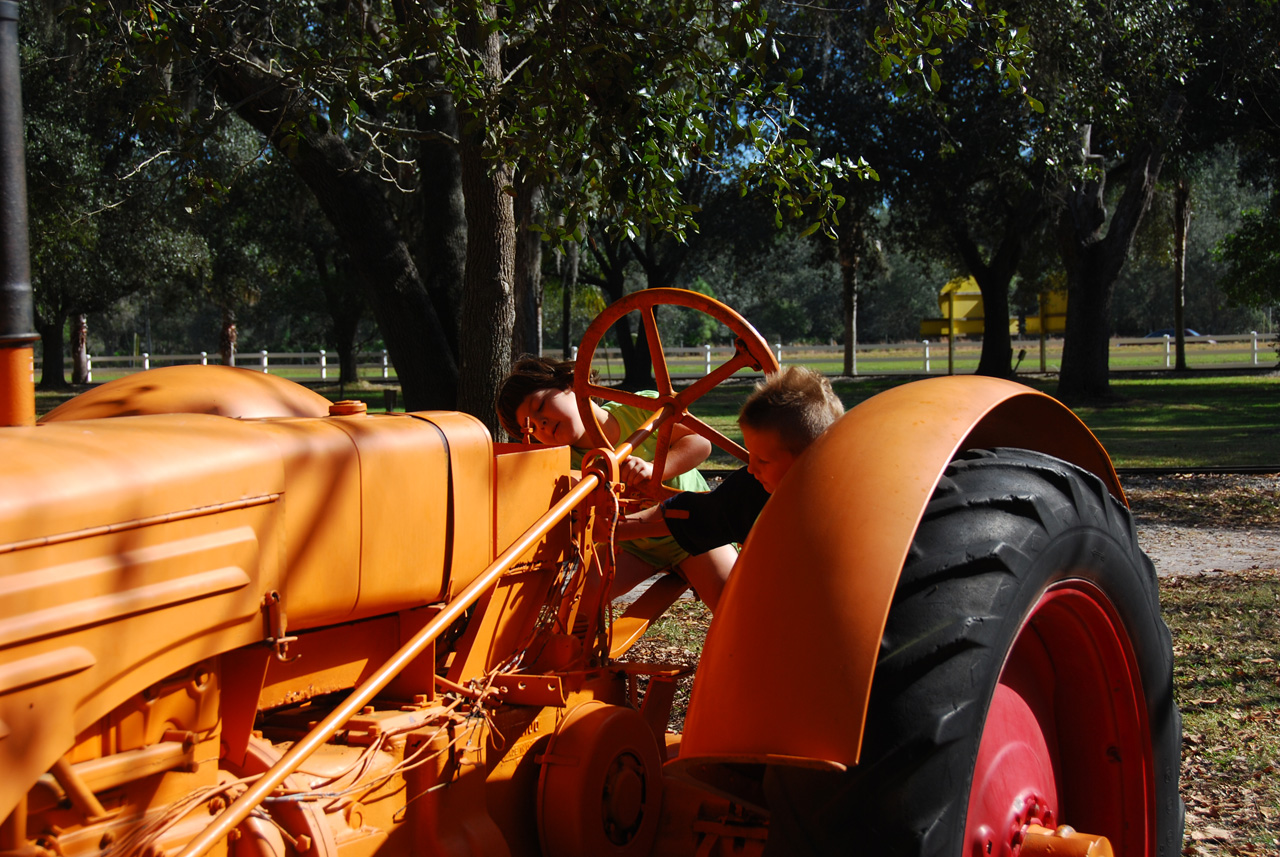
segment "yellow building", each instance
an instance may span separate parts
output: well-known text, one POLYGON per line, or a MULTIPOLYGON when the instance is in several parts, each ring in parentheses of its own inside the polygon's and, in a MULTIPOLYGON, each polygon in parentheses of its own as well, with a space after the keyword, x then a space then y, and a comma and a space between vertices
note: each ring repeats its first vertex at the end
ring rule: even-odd
MULTIPOLYGON (((972 276, 954 278, 943 286, 939 294, 940 317, 922 320, 919 334, 923 338, 946 336, 982 335, 985 330, 985 313, 983 301, 977 282, 972 276)), ((1065 292, 1049 291, 1040 294, 1040 314, 1026 316, 1026 335, 1038 335, 1043 331, 1050 334, 1063 332, 1065 328, 1067 298, 1065 292)), ((1009 318, 1008 325, 1010 333, 1018 333, 1018 318, 1009 318)))

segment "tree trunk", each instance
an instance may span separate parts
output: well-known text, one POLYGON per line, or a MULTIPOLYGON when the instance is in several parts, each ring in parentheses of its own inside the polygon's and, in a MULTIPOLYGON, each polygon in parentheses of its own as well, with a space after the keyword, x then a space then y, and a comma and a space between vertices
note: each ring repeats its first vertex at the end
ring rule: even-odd
POLYGON ((1057 397, 1069 402, 1085 402, 1109 397, 1109 348, 1111 309, 1114 276, 1107 273, 1115 266, 1104 245, 1096 243, 1076 248, 1076 261, 1066 269, 1068 294, 1066 327, 1057 397))
POLYGON ((580 246, 576 241, 566 247, 562 280, 562 317, 561 322, 562 344, 562 352, 565 360, 571 358, 573 344, 571 328, 573 300, 577 285, 579 270, 580 246))
POLYGON ((1025 236, 1035 229, 1041 215, 1041 205, 1037 194, 1028 191, 1007 213, 999 245, 987 261, 965 224, 949 217, 949 226, 955 246, 978 285, 982 297, 984 310, 984 326, 981 352, 976 374, 990 377, 1013 378, 1013 352, 1008 320, 1010 316, 1009 291, 1021 259, 1025 236))
POLYGON ((219 340, 219 348, 222 364, 226 366, 235 366, 236 347, 238 338, 238 333, 234 311, 229 308, 223 308, 219 340))
MULTIPOLYGON (((1154 145, 1149 143, 1134 153, 1125 164, 1125 188, 1108 221, 1106 209, 1106 174, 1100 168, 1095 177, 1064 190, 1065 201, 1058 218, 1057 228, 1059 249, 1067 276, 1068 302, 1064 345, 1057 395, 1066 402, 1088 401, 1109 397, 1109 340, 1111 325, 1111 300, 1115 283, 1153 194, 1165 155, 1154 145)), ((1089 125, 1082 132, 1082 150, 1087 161, 1099 157, 1091 154, 1089 125)), ((1174 103, 1174 119, 1182 108, 1174 103)))
POLYGON ((339 356, 340 385, 353 384, 359 379, 355 345, 355 339, 365 308, 359 289, 355 286, 349 260, 339 254, 333 265, 328 264, 325 250, 319 247, 312 247, 319 281, 323 289, 326 307, 330 320, 330 339, 339 356))
MULTIPOLYGON (((651 359, 644 336, 632 337, 630 319, 625 316, 614 325, 613 329, 623 362, 624 376, 621 384, 625 389, 636 390, 654 387, 651 359)), ((591 243, 591 251, 603 276, 591 280, 601 288, 611 303, 620 300, 625 295, 626 269, 635 245, 617 243, 605 236, 599 236, 591 243)))
POLYGON ((358 355, 353 342, 349 340, 344 343, 340 342, 336 347, 339 357, 339 365, 340 373, 339 380, 340 386, 354 384, 359 380, 358 369, 358 355))
MULTIPOLYGON (((463 302, 458 407, 482 420, 496 438, 502 435, 495 408, 495 394, 509 367, 515 313, 513 288, 515 247, 515 223, 511 197, 506 192, 513 179, 511 169, 500 161, 487 158, 483 149, 486 128, 483 115, 464 117, 469 130, 460 149, 463 191, 465 196, 468 240, 463 302)), ((492 18, 492 4, 483 2, 462 28, 462 43, 483 66, 486 77, 493 82, 501 79, 500 36, 495 32, 486 32, 478 19, 492 18)))
POLYGON ((219 67, 218 86, 225 99, 238 105, 237 113, 277 145, 286 129, 301 135, 292 163, 342 240, 386 342, 402 386, 406 410, 456 407, 458 391, 458 370, 447 335, 398 226, 380 180, 366 172, 341 139, 323 122, 316 123, 304 100, 291 100, 289 88, 267 71, 247 60, 219 67))
POLYGON ((89 382, 89 374, 87 340, 87 315, 83 313, 75 313, 72 317, 71 355, 72 359, 72 384, 82 385, 89 382))
POLYGON ((857 372, 856 356, 857 344, 857 305, 859 280, 864 234, 860 223, 849 223, 839 234, 838 254, 842 283, 842 314, 844 322, 844 356, 843 375, 854 376, 857 372))
POLYGON ((542 253, 541 234, 531 228, 542 199, 543 191, 540 186, 532 185, 522 177, 517 177, 515 206, 515 290, 516 320, 513 339, 513 358, 525 354, 542 355, 542 331, 543 292, 541 275, 542 253))
MULTIPOLYGON (((449 353, 459 354, 459 334, 467 245, 467 226, 459 154, 456 144, 440 139, 423 141, 420 145, 418 161, 419 189, 417 194, 420 231, 414 240, 414 258, 432 305, 445 333, 449 353)), ((442 95, 433 100, 434 109, 420 120, 424 127, 456 140, 458 136, 456 113, 451 97, 442 95)))
POLYGON ((1187 237, 1190 219, 1189 194, 1188 178, 1181 176, 1177 183, 1175 192, 1173 261, 1174 269, 1174 318, 1177 371, 1186 371, 1188 367, 1186 361, 1185 322, 1184 314, 1185 306, 1185 284, 1187 237))
POLYGON ((652 389, 655 385, 652 369, 652 358, 649 348, 646 330, 641 322, 633 338, 631 331, 631 323, 629 318, 623 316, 614 327, 616 333, 624 366, 624 377, 621 385, 624 389, 633 390, 652 389))
POLYGON ((1105 236, 1101 232, 1105 216, 1105 177, 1083 183, 1069 194, 1058 224, 1059 248, 1067 275, 1068 301, 1064 346, 1058 389, 1058 397, 1070 401, 1084 401, 1109 397, 1109 343, 1111 324, 1111 301, 1115 280, 1124 262, 1142 216, 1150 202, 1162 158, 1149 149, 1134 159, 1124 193, 1116 208, 1105 236))
POLYGON ((37 316, 35 320, 36 329, 40 336, 42 345, 42 360, 41 377, 38 387, 43 390, 62 390, 68 387, 65 374, 64 360, 65 334, 65 318, 60 317, 55 321, 48 321, 37 316))

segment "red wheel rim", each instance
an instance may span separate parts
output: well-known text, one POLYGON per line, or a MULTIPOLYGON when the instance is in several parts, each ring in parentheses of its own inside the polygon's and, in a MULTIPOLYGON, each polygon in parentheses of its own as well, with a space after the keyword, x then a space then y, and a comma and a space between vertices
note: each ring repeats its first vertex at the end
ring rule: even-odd
POLYGON ((1108 598, 1095 586, 1079 579, 1056 584, 1043 594, 1022 626, 1005 663, 985 721, 972 782, 966 826, 966 857, 1018 855, 1028 823, 1050 828, 1065 824, 1079 831, 1108 837, 1117 854, 1148 854, 1154 842, 1155 820, 1152 747, 1144 694, 1132 646, 1108 598))

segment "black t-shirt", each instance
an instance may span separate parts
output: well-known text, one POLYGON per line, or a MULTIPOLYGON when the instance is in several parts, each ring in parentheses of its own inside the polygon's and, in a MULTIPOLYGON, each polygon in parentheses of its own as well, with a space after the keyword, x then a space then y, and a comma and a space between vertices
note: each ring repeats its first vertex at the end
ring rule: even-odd
POLYGON ((727 476, 712 492, 683 492, 663 502, 664 519, 672 535, 681 547, 693 555, 704 553, 719 546, 744 541, 765 503, 770 496, 758 480, 743 467, 727 476))

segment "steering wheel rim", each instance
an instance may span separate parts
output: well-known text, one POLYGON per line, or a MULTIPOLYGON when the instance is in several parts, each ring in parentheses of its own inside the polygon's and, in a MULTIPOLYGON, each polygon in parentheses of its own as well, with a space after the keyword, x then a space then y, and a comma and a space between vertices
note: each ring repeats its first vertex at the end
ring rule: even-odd
MULTIPOLYGON (((771 374, 779 370, 777 359, 764 339, 753 326, 725 304, 700 293, 676 288, 651 288, 635 292, 610 305, 594 320, 583 335, 574 369, 574 392, 587 440, 595 447, 612 448, 590 403, 593 397, 636 406, 656 413, 656 417, 648 423, 658 436, 654 467, 656 473, 662 473, 674 426, 681 423, 744 462, 748 457, 745 449, 689 412, 690 404, 744 367, 771 374), (735 354, 700 379, 678 393, 674 390, 662 346, 654 309, 660 305, 680 306, 703 312, 728 327, 735 336, 735 354), (591 382, 591 367, 596 350, 606 334, 618 320, 632 311, 640 311, 653 368, 658 395, 657 399, 591 382)), ((631 452, 631 438, 622 438, 615 451, 620 457, 631 452)))

